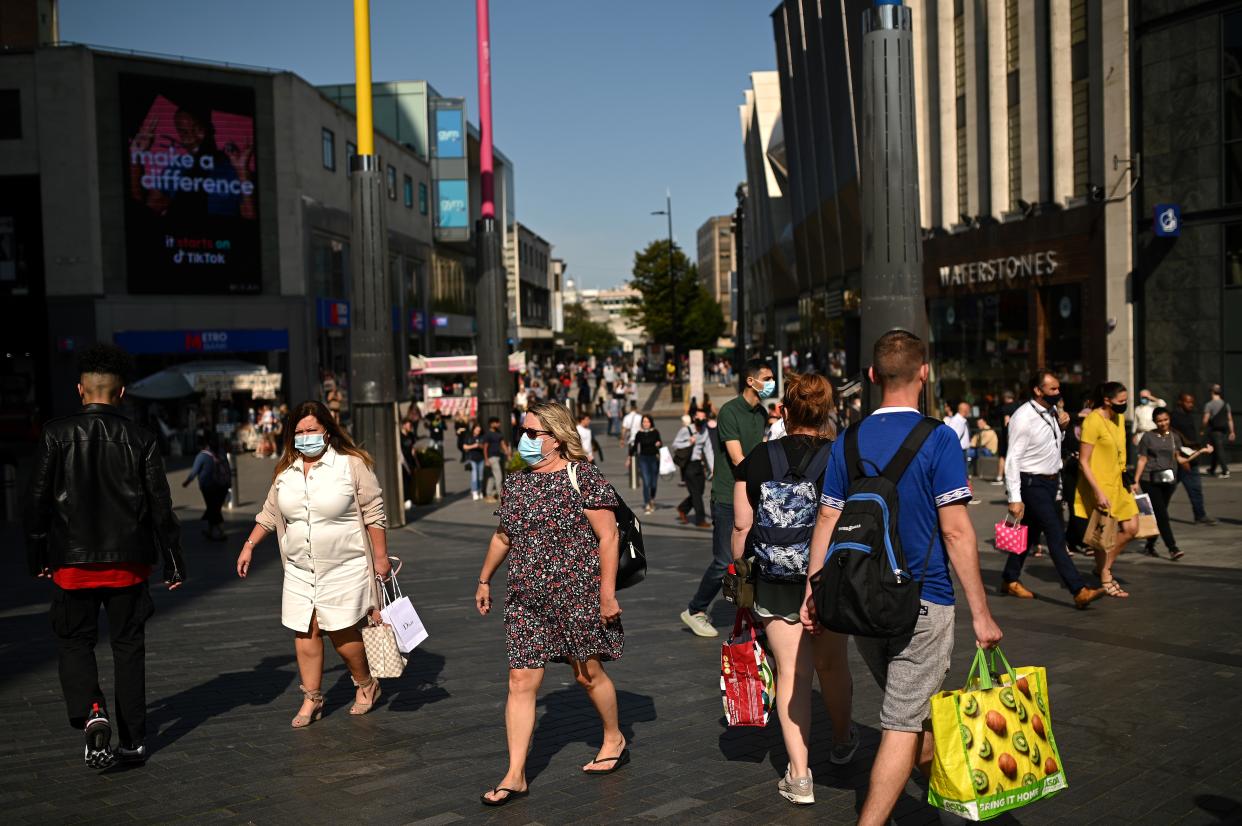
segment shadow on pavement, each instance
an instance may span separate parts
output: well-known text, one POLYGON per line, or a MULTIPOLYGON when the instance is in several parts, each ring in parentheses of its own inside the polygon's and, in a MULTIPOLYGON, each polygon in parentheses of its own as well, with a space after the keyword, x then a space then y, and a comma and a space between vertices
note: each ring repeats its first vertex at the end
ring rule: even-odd
POLYGON ((393 692, 386 701, 382 700, 381 704, 386 703, 390 710, 400 712, 413 712, 426 705, 450 698, 451 694, 438 683, 446 661, 444 656, 420 647, 410 654, 405 672, 395 680, 385 680, 384 685, 392 687, 387 689, 393 692))
POLYGON ((253 669, 220 674, 205 682, 183 691, 149 703, 148 727, 155 735, 149 738, 150 752, 155 753, 172 744, 208 720, 243 706, 267 706, 285 693, 290 684, 296 680, 296 669, 283 668, 296 660, 292 653, 284 655, 264 657, 253 669))
POLYGON ((1242 822, 1242 803, 1233 799, 1216 795, 1207 794, 1195 796, 1195 805, 1199 808, 1210 814, 1222 823, 1237 823, 1242 822))
MULTIPOLYGON (((575 685, 549 693, 540 700, 546 711, 539 719, 532 738, 532 745, 526 768, 528 782, 533 782, 560 750, 570 743, 599 744, 600 730, 596 713, 585 691, 575 685)), ((634 744, 633 724, 656 721, 657 715, 654 700, 649 696, 617 689, 616 693, 620 720, 620 727, 629 748, 634 744)), ((596 753, 584 751, 580 762, 585 765, 596 753)))

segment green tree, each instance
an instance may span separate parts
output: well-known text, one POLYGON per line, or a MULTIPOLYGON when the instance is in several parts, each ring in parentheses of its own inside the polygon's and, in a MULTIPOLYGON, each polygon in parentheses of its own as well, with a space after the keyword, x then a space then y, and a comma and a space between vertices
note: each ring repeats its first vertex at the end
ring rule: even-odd
POLYGON ((636 252, 630 285, 640 293, 640 298, 627 309, 627 314, 643 327, 650 341, 672 345, 676 339, 682 350, 712 348, 725 329, 725 323, 719 306, 700 282, 697 268, 677 246, 673 244, 672 279, 669 270, 669 243, 666 239, 651 242, 644 250, 636 252))
POLYGON ((564 335, 566 342, 574 347, 576 352, 580 354, 593 353, 597 355, 605 354, 621 345, 619 340, 608 326, 592 320, 581 304, 573 303, 564 305, 564 335))

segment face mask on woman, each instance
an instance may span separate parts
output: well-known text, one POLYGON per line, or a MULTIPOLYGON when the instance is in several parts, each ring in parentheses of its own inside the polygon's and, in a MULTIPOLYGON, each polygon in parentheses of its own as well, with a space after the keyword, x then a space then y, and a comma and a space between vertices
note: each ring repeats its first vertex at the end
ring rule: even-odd
POLYGON ((1125 413, 1128 404, 1124 402, 1109 402, 1113 412, 1116 414, 1121 415, 1125 413))
POLYGON ((526 463, 533 467, 543 462, 547 457, 543 454, 542 447, 542 440, 531 438, 528 434, 523 434, 519 441, 518 448, 519 454, 526 463))
POLYGON ((320 433, 314 433, 310 434, 299 434, 294 436, 294 448, 308 458, 315 458, 322 454, 326 448, 325 435, 320 433))

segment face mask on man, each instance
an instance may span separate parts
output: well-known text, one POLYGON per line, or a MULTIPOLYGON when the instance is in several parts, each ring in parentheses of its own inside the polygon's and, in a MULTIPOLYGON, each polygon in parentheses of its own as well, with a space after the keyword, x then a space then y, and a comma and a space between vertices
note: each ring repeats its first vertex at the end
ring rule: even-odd
POLYGON ((775 395, 776 387, 775 379, 769 379, 764 382, 763 383, 761 388, 756 391, 760 399, 767 399, 775 395))
POLYGON ((1043 401, 1050 407, 1056 407, 1059 403, 1062 397, 1062 394, 1058 393, 1056 394, 1046 394, 1042 396, 1043 401))
POLYGON ((294 436, 294 448, 308 458, 315 458, 322 454, 326 448, 325 435, 320 433, 314 433, 310 434, 299 434, 294 436))
POLYGON ((526 463, 533 467, 538 465, 545 461, 548 457, 543 454, 541 439, 534 439, 524 433, 519 440, 518 448, 519 454, 526 463))

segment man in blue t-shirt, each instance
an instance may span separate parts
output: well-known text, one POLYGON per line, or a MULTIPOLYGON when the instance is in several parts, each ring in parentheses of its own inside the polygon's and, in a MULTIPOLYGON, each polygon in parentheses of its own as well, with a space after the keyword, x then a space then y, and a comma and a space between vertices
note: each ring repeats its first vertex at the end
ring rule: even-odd
MULTIPOLYGON (((948 566, 952 563, 971 611, 977 644, 990 649, 1003 635, 990 614, 980 574, 976 536, 965 507, 972 500, 957 436, 945 425, 933 431, 897 485, 901 505, 898 529, 909 570, 922 579, 920 613, 913 634, 898 638, 855 638, 857 648, 884 693, 880 717, 883 732, 858 824, 886 824, 914 765, 929 774, 934 748, 930 724, 930 698, 939 691, 949 668, 954 639, 954 592, 948 566)), ((925 417, 916 409, 928 378, 925 344, 916 336, 903 330, 892 330, 877 340, 868 377, 882 388, 882 406, 859 424, 859 452, 870 475, 885 467, 911 430, 925 417)), ((844 457, 844 439, 837 440, 831 453, 810 553, 807 592, 801 614, 803 625, 812 635, 821 633, 810 592, 809 580, 822 566, 831 536, 848 495, 849 479, 844 457)))

